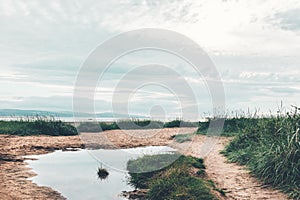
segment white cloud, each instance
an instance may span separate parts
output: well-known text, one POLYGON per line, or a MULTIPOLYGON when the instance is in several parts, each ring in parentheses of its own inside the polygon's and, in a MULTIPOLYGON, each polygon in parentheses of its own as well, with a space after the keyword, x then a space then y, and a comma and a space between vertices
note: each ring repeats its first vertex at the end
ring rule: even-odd
MULTIPOLYGON (((0 24, 2 28, 0 34, 0 78, 1 106, 8 107, 30 107, 30 100, 38 106, 44 107, 51 100, 51 109, 57 104, 57 108, 64 109, 59 104, 63 102, 70 108, 72 102, 62 100, 56 101, 47 97, 57 96, 70 98, 78 69, 93 48, 108 38, 118 33, 134 29, 150 27, 168 29, 184 34, 199 43, 212 57, 223 79, 229 105, 238 105, 242 107, 249 105, 267 107, 266 105, 284 100, 288 103, 298 101, 300 84, 298 80, 300 75, 300 40, 298 16, 300 5, 299 0, 254 0, 250 1, 220 0, 204 0, 198 1, 192 0, 178 1, 125 0, 99 1, 90 0, 42 1, 34 0, 26 2, 12 0, 0 1, 0 24), (33 100, 38 96, 43 99, 40 104, 33 100), (13 103, 27 101, 26 105, 13 103)), ((202 80, 195 76, 186 63, 175 58, 161 54, 153 54, 144 52, 119 61, 110 69, 101 86, 101 91, 97 94, 96 99, 106 102, 105 105, 109 105, 109 99, 117 80, 133 66, 137 66, 147 63, 160 63, 172 65, 183 78, 198 92, 206 89, 202 80)), ((137 107, 141 110, 147 97, 151 96, 155 99, 168 101, 175 104, 167 93, 156 90, 151 92, 143 91, 135 96, 132 100, 137 103, 137 107)), ((206 91, 201 94, 197 94, 201 100, 201 108, 208 109, 209 96, 206 91)), ((140 74, 141 78, 148 75, 140 74)), ((175 79, 172 84, 177 86, 175 79)))
POLYGON ((300 37, 299 34, 279 29, 270 22, 269 18, 274 16, 276 13, 300 7, 300 3, 296 0, 287 1, 273 0, 263 1, 258 0, 250 1, 195 1, 192 0, 188 1, 165 1, 158 4, 147 3, 148 1, 133 6, 129 3, 118 6, 111 10, 112 15, 106 15, 103 23, 107 26, 116 31, 126 31, 138 28, 145 27, 165 28, 177 31, 190 37, 211 52, 219 52, 236 55, 245 54, 283 55, 281 54, 289 55, 294 54, 295 50, 299 50, 300 37), (125 11, 130 8, 130 13, 125 11), (123 15, 118 15, 121 11, 123 15))

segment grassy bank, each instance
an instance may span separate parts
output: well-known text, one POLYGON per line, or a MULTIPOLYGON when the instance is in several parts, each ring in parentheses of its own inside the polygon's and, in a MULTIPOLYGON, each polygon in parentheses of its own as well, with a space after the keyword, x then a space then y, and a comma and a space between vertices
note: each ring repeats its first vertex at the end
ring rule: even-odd
POLYGON ((217 133, 212 132, 211 134, 215 134, 223 136, 235 136, 242 132, 243 129, 247 126, 255 125, 257 123, 258 119, 259 118, 241 117, 234 117, 234 118, 214 119, 209 119, 205 122, 199 122, 199 126, 197 132, 197 134, 201 134, 206 135, 208 131, 209 127, 209 124, 213 121, 215 121, 217 125, 218 124, 217 120, 218 121, 224 120, 224 123, 223 128, 220 133, 215 132, 217 133))
POLYGON ((300 119, 300 114, 297 114, 298 109, 292 114, 288 113, 284 115, 279 115, 271 117, 247 119, 246 121, 241 121, 237 120, 237 131, 238 133, 234 140, 228 145, 223 153, 225 154, 230 161, 239 163, 243 165, 247 165, 253 174, 265 183, 280 189, 288 193, 291 198, 300 199, 300 119))
POLYGON ((205 173, 205 167, 202 159, 198 159, 190 156, 181 156, 169 154, 164 154, 160 155, 145 156, 136 160, 132 160, 128 162, 127 169, 130 171, 151 171, 144 173, 134 173, 130 172, 130 178, 129 180, 130 184, 139 189, 149 189, 144 199, 167 200, 180 200, 187 199, 200 200, 204 199, 208 200, 217 199, 212 195, 211 190, 212 186, 211 181, 207 181, 204 179, 205 173), (163 165, 175 159, 178 158, 177 160, 167 167, 157 170, 159 164, 163 165))
POLYGON ((179 120, 175 120, 167 122, 165 122, 154 120, 140 120, 136 119, 138 120, 121 120, 117 122, 84 122, 80 123, 78 127, 77 127, 80 132, 97 132, 109 130, 114 130, 121 129, 125 130, 140 129, 157 129, 164 128, 185 127, 196 127, 198 126, 198 122, 190 122, 179 120))
POLYGON ((16 121, 0 121, 0 134, 6 134, 22 136, 35 135, 40 135, 61 136, 65 136, 76 135, 78 134, 76 128, 64 122, 52 118, 34 117, 36 118, 31 118, 23 119, 16 121))

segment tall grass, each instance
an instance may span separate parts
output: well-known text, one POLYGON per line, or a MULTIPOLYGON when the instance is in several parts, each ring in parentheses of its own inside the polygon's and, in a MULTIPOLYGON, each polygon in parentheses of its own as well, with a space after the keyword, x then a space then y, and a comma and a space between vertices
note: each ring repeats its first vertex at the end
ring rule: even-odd
POLYGON ((270 184, 288 193, 291 198, 300 199, 300 120, 300 114, 296 113, 300 110, 297 107, 294 113, 278 114, 277 116, 261 118, 250 119, 249 123, 245 123, 245 126, 240 128, 240 134, 228 145, 223 153, 227 156, 230 161, 242 164, 247 165, 254 175, 255 175, 265 183, 270 184))
MULTIPOLYGON (((214 118, 206 120, 208 121, 203 122, 199 122, 199 126, 197 130, 197 134, 201 134, 205 135, 207 132, 209 128, 209 124, 214 120, 224 120, 224 125, 221 134, 221 136, 233 136, 237 135, 247 126, 251 125, 255 125, 257 122, 258 118, 251 118, 243 116, 238 116, 231 118, 227 118, 219 119, 221 118, 213 119, 214 118)), ((215 133, 218 134, 220 133, 215 133)))
POLYGON ((0 121, 0 134, 6 134, 23 136, 32 135, 41 135, 62 136, 78 135, 76 128, 66 123, 59 120, 57 120, 53 118, 49 118, 40 116, 35 116, 37 117, 25 118, 21 118, 20 120, 16 121, 0 121))

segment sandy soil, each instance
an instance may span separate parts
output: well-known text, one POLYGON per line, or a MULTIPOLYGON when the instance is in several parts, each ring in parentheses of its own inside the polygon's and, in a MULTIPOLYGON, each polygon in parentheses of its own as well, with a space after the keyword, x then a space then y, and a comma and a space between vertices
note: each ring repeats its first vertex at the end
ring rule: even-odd
POLYGON ((57 192, 52 190, 51 188, 38 186, 27 179, 35 175, 26 166, 26 160, 21 156, 41 154, 51 152, 59 149, 66 150, 70 150, 74 148, 126 148, 142 146, 149 146, 168 145, 180 149, 183 153, 205 158, 205 163, 207 167, 206 171, 209 179, 213 180, 216 184, 218 188, 221 188, 227 191, 227 198, 219 196, 220 199, 237 199, 241 200, 250 199, 267 199, 282 200, 288 198, 278 191, 265 187, 249 174, 249 172, 242 167, 235 164, 227 163, 225 158, 219 152, 229 140, 228 138, 222 138, 216 139, 198 135, 194 137, 193 141, 180 144, 174 142, 170 137, 175 134, 191 133, 196 129, 190 128, 173 129, 153 130, 135 130, 125 131, 117 130, 98 133, 84 133, 80 136, 57 137, 39 136, 18 137, 14 136, 0 135, 0 143, 1 147, 0 160, 0 199, 6 200, 19 199, 65 199, 57 192))
POLYGON ((0 200, 43 199, 64 199, 59 193, 47 187, 42 187, 38 186, 27 179, 35 175, 34 173, 30 172, 26 165, 24 158, 21 156, 28 155, 33 155, 46 153, 51 152, 58 149, 75 148, 83 147, 81 140, 77 137, 46 137, 48 136, 23 137, 0 135, 0 143, 1 147, 0 160, 0 200))

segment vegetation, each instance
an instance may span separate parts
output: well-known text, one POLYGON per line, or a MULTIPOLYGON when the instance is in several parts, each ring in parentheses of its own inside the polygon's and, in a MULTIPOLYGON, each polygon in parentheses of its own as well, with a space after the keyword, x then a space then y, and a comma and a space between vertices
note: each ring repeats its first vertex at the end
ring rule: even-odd
POLYGON ((98 132, 110 130, 114 130, 119 129, 119 128, 116 122, 85 122, 81 122, 77 127, 78 131, 83 132, 98 132))
POLYGON ((163 127, 166 128, 181 127, 196 127, 198 126, 198 122, 190 122, 177 119, 169 122, 164 123, 163 127))
POLYGON ((101 167, 102 168, 98 168, 97 174, 99 179, 104 180, 102 179, 106 179, 109 174, 109 172, 105 169, 101 167))
POLYGON ((188 199, 197 200, 208 199, 206 200, 217 199, 210 193, 210 185, 203 177, 205 173, 204 168, 203 159, 199 159, 189 156, 181 156, 174 154, 163 154, 159 155, 145 156, 136 160, 132 160, 128 162, 127 168, 130 172, 130 178, 129 180, 130 184, 140 189, 150 189, 145 199, 168 200, 181 200, 188 199), (170 165, 164 168, 157 170, 157 164, 163 162, 162 166, 170 161, 174 161, 174 158, 178 158, 170 165), (146 173, 134 173, 131 171, 137 169, 141 171, 146 171, 146 173), (194 173, 192 168, 197 168, 198 172, 194 173), (203 172, 199 175, 197 175, 200 170, 203 172))
POLYGON ((138 120, 124 120, 117 122, 118 127, 121 127, 119 128, 127 130, 134 129, 158 129, 163 128, 164 124, 164 123, 160 121, 150 120, 140 120, 136 119, 138 120))
POLYGON ((55 120, 54 118, 49 118, 37 116, 33 118, 20 119, 22 120, 16 121, 0 121, 0 134, 7 134, 23 136, 32 135, 41 135, 62 136, 78 135, 76 128, 66 123, 59 120, 55 120))
POLYGON ((121 129, 125 130, 136 129, 159 129, 163 128, 184 127, 196 127, 198 126, 198 122, 188 122, 180 120, 175 120, 168 122, 165 123, 161 121, 153 120, 144 120, 135 119, 131 120, 123 120, 116 122, 84 122, 80 123, 78 127, 76 128, 81 132, 97 132, 109 130, 114 130, 121 129))
POLYGON ((279 113, 277 116, 261 118, 255 118, 238 121, 238 129, 239 133, 233 141, 228 145, 223 153, 227 156, 230 161, 239 163, 248 166, 253 173, 255 175, 265 183, 272 185, 277 188, 281 189, 289 194, 291 198, 300 199, 300 119, 300 114, 296 113, 300 110, 297 107, 293 114, 288 113, 283 115, 279 113))
MULTIPOLYGON (((211 121, 222 120, 224 121, 224 125, 222 131, 220 135, 223 136, 235 136, 239 134, 245 127, 253 124, 254 125, 257 123, 258 119, 259 118, 240 117, 233 117, 235 118, 211 119, 206 120, 208 121, 203 122, 199 122, 199 126, 197 132, 199 134, 201 134, 206 135, 209 128, 209 123, 210 125, 211 121)), ((215 133, 215 134, 219 135, 219 133, 215 133)), ((211 133, 214 134, 214 132, 211 133)))
POLYGON ((171 136, 173 140, 174 139, 176 142, 181 143, 188 141, 191 141, 192 139, 192 134, 179 134, 171 136))

